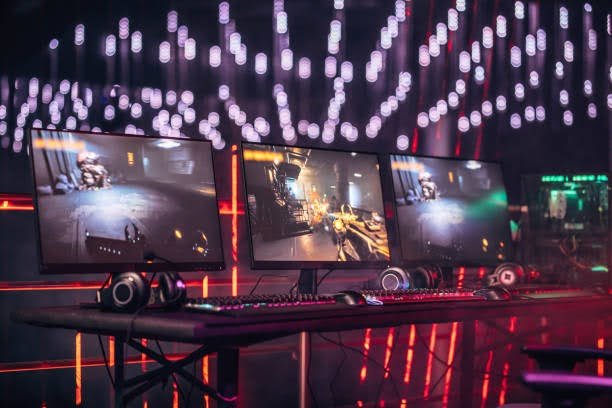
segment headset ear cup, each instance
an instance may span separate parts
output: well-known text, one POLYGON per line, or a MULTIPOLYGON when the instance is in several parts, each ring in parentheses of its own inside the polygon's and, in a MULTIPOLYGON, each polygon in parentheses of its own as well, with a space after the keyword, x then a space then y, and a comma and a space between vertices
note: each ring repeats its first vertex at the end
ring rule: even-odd
POLYGON ((386 269, 381 272, 378 278, 378 284, 382 289, 387 290, 409 289, 413 287, 413 283, 412 278, 408 273, 401 268, 397 267, 391 267, 386 269))
POLYGON ((509 263, 504 263, 497 266, 493 273, 496 277, 497 282, 496 284, 503 286, 508 287, 512 286, 518 283, 520 277, 524 275, 524 271, 522 267, 518 264, 507 262, 509 263))
POLYGON ((433 278, 430 269, 427 267, 418 267, 410 272, 413 280, 414 288, 432 288, 434 285, 433 278))

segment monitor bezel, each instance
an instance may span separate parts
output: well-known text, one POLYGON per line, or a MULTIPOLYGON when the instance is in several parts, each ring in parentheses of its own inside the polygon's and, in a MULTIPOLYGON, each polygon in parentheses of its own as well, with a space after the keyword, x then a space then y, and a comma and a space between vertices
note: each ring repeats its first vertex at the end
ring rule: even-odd
POLYGON ((29 137, 28 143, 31 173, 33 184, 33 197, 37 243, 36 247, 40 274, 47 275, 105 273, 140 272, 162 272, 166 271, 187 272, 210 271, 221 271, 225 269, 225 256, 223 242, 223 236, 220 219, 217 187, 212 143, 208 140, 198 139, 180 139, 210 144, 210 158, 213 171, 213 181, 215 185, 215 202, 217 209, 217 220, 219 226, 221 261, 203 262, 172 262, 174 263, 158 262, 148 263, 144 261, 140 263, 123 262, 119 263, 45 263, 43 257, 38 200, 39 198, 34 162, 33 131, 49 131, 115 137, 123 137, 149 139, 163 139, 176 140, 176 138, 156 136, 124 134, 113 132, 99 132, 38 128, 30 128, 28 133, 29 137))
POLYGON ((395 184, 393 178, 392 160, 393 156, 399 156, 441 160, 449 161, 462 162, 475 161, 498 166, 501 172, 503 185, 507 197, 507 189, 504 180, 504 167, 500 161, 475 159, 460 157, 443 157, 428 155, 397 153, 389 153, 387 163, 391 177, 391 187, 393 195, 394 220, 397 230, 397 241, 399 245, 399 254, 403 266, 410 267, 416 267, 429 264, 434 264, 443 267, 495 267, 505 262, 511 262, 515 257, 515 252, 513 248, 514 242, 512 239, 510 224, 511 219, 508 207, 506 207, 505 213, 508 248, 508 252, 505 260, 479 259, 469 259, 448 261, 424 258, 420 259, 408 259, 403 252, 402 245, 402 236, 400 232, 400 222, 397 209, 398 209, 397 203, 395 197, 395 184))
MULTIPOLYGON (((245 141, 241 141, 240 148, 240 153, 242 165, 243 191, 243 195, 249 247, 250 263, 251 270, 279 270, 288 269, 293 270, 314 269, 345 270, 368 269, 378 269, 387 267, 392 263, 391 250, 391 246, 389 242, 389 235, 387 237, 387 243, 390 255, 388 260, 370 261, 282 261, 256 260, 253 245, 253 236, 251 233, 251 223, 250 216, 248 212, 248 195, 244 155, 244 146, 247 145, 307 149, 345 153, 368 154, 366 155, 375 156, 379 167, 379 177, 381 189, 381 197, 383 208, 385 208, 383 179, 381 173, 381 158, 379 153, 375 153, 358 150, 326 149, 327 148, 305 146, 301 145, 287 145, 272 143, 256 143, 245 141)), ((385 226, 388 235, 389 233, 389 224, 387 218, 382 214, 385 220, 385 226)))

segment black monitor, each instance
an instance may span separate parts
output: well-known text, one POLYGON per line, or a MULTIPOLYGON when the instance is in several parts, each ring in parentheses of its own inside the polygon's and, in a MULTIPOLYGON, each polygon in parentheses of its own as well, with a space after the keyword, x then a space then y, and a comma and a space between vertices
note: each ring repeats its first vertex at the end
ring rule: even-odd
POLYGON ((35 189, 35 204, 38 223, 40 265, 42 273, 115 273, 129 271, 168 271, 223 270, 224 264, 210 142, 197 140, 36 129, 31 129, 30 148, 35 189), (145 262, 144 256, 148 253, 173 261, 172 265, 159 261, 145 262))
POLYGON ((500 164, 480 161, 392 155, 390 161, 393 176, 394 194, 403 262, 411 264, 433 263, 449 266, 486 266, 499 264, 509 257, 511 241, 507 197, 500 164))
POLYGON ((279 269, 360 268, 385 266, 389 261, 389 248, 386 229, 378 157, 373 154, 273 145, 242 143, 246 197, 253 269, 279 269))
POLYGON ((523 177, 523 189, 529 215, 529 227, 532 232, 556 234, 586 234, 607 233, 609 224, 608 197, 608 175, 603 173, 592 173, 590 174, 564 174, 530 175, 523 177))

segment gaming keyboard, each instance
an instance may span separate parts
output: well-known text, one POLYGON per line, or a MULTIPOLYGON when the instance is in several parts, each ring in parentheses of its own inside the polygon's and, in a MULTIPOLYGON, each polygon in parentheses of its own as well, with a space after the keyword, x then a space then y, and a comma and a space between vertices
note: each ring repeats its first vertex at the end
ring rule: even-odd
POLYGON ((453 288, 443 289, 438 288, 434 289, 417 289, 395 290, 366 290, 360 291, 361 295, 366 299, 367 304, 376 304, 387 305, 413 303, 428 302, 463 301, 481 301, 486 299, 482 296, 475 294, 473 290, 453 288))
POLYGON ((251 295, 219 297, 195 298, 187 299, 184 308, 190 311, 210 313, 218 313, 232 316, 257 315, 263 315, 283 313, 304 313, 342 308, 346 308, 346 305, 339 303, 333 295, 293 294, 264 294, 260 295, 251 295))

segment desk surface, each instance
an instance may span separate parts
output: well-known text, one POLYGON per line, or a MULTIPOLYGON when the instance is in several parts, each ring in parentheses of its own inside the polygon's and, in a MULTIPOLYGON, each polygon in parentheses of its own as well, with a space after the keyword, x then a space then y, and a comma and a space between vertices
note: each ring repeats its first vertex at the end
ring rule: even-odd
POLYGON ((305 331, 321 332, 359 329, 369 327, 387 327, 406 324, 481 320, 526 315, 552 315, 562 313, 568 317, 605 315, 612 311, 612 297, 603 295, 594 297, 472 302, 464 301, 377 306, 348 306, 332 310, 323 310, 314 312, 237 317, 182 311, 160 311, 146 310, 137 315, 113 313, 96 309, 73 306, 24 309, 12 312, 11 317, 14 321, 40 326, 75 330, 86 333, 125 336, 129 330, 130 337, 155 339, 191 343, 215 343, 219 345, 246 346, 263 340, 283 337, 305 331))

